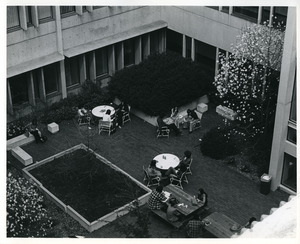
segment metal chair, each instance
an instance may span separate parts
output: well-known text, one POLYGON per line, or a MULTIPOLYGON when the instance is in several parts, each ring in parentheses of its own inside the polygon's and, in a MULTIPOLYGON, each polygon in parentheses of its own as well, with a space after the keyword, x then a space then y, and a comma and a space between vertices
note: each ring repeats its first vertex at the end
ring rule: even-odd
POLYGON ((201 122, 202 116, 203 114, 195 110, 196 114, 198 115, 198 119, 195 119, 190 122, 190 130, 189 128, 190 132, 191 132, 195 130, 200 128, 201 126, 201 122))
POLYGON ((113 119, 112 121, 107 121, 99 120, 99 124, 98 126, 99 132, 99 136, 101 132, 104 131, 104 132, 108 132, 109 136, 115 129, 113 122, 114 123, 113 119))
POLYGON ((171 184, 180 188, 183 189, 182 183, 184 183, 182 182, 188 183, 187 177, 186 176, 186 172, 185 172, 183 173, 182 174, 180 178, 179 178, 173 175, 170 175, 170 184, 171 184))
POLYGON ((127 107, 127 111, 125 108, 125 112, 124 110, 122 118, 123 122, 123 126, 124 124, 125 123, 129 121, 131 121, 130 114, 130 110, 131 108, 128 104, 127 107))
POLYGON ((79 126, 87 124, 90 125, 91 117, 90 118, 89 114, 85 114, 81 113, 78 109, 77 113, 78 117, 78 124, 79 126))
POLYGON ((193 159, 192 157, 191 159, 188 165, 187 164, 187 169, 185 174, 188 175, 188 174, 192 175, 191 167, 193 159))
POLYGON ((170 131, 167 126, 161 126, 163 127, 159 127, 157 130, 157 138, 162 137, 168 137, 169 139, 169 135, 170 131))
POLYGON ((144 177, 143 181, 146 181, 147 183, 147 187, 158 186, 160 183, 160 178, 157 176, 151 176, 153 177, 149 176, 149 175, 147 171, 143 165, 144 177))

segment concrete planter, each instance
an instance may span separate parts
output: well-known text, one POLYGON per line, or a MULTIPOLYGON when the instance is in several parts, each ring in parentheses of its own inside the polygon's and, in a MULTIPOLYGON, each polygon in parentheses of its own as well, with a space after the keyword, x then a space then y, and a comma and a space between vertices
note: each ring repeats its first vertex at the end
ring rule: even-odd
POLYGON ((121 207, 106 215, 101 217, 93 222, 88 221, 70 206, 65 204, 53 194, 44 187, 41 182, 36 179, 29 171, 35 168, 41 166, 41 165, 52 161, 56 158, 62 157, 64 155, 72 152, 79 149, 89 150, 95 154, 97 158, 101 160, 104 163, 111 167, 111 168, 120 172, 136 183, 140 188, 144 189, 147 193, 138 198, 138 205, 140 206, 145 204, 148 200, 151 190, 121 169, 116 166, 109 161, 93 151, 81 143, 71 148, 50 157, 34 164, 23 169, 24 176, 30 181, 36 183, 39 188, 51 200, 64 211, 67 213, 77 221, 87 230, 91 232, 100 228, 113 221, 119 217, 124 215, 130 212, 134 205, 135 200, 121 207))
POLYGON ((12 149, 13 148, 22 146, 32 142, 36 140, 35 139, 33 135, 29 133, 29 135, 27 136, 24 134, 21 135, 8 140, 7 141, 7 146, 6 150, 8 151, 12 149))

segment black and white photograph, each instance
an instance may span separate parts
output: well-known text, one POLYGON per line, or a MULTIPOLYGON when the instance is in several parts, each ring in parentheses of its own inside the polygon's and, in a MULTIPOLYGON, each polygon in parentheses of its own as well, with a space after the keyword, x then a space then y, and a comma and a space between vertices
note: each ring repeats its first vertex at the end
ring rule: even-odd
POLYGON ((2 96, 7 111, 2 123, 6 130, 6 157, 2 163, 2 234, 0 243, 80 241, 127 242, 191 242, 213 243, 218 241, 242 243, 299 243, 297 181, 297 107, 297 47, 299 23, 299 4, 296 0, 286 1, 139 1, 55 1, 7 1, 2 4, 3 24, 3 71, 6 81, 2 96))

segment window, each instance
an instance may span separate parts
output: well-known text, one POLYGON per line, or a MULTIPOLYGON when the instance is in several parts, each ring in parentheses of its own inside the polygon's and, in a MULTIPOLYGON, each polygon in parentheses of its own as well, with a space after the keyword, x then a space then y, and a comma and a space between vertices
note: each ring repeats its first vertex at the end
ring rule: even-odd
POLYGON ((284 155, 284 160, 282 176, 281 181, 282 185, 283 185, 289 188, 294 191, 298 190, 296 189, 296 176, 297 172, 296 165, 296 158, 286 153, 284 155))
POLYGON ((38 15, 39 23, 42 23, 47 22, 53 20, 52 7, 50 6, 38 6, 37 9, 38 11, 38 15))
POLYGON ((25 6, 26 14, 27 26, 29 27, 33 25, 32 22, 33 24, 32 17, 32 11, 31 13, 32 8, 31 6, 27 6, 26 8, 25 6))
POLYGON ((278 26, 285 28, 286 24, 286 20, 287 16, 288 7, 274 7, 273 12, 273 16, 272 23, 273 27, 280 27, 278 26))
POLYGON ((216 48, 210 45, 197 40, 195 40, 195 61, 199 63, 203 66, 203 68, 208 70, 209 74, 210 72, 212 76, 214 76, 215 72, 215 70, 216 48))
POLYGON ((11 31, 15 30, 20 29, 20 22, 18 8, 17 6, 8 6, 7 9, 7 29, 11 31))
POLYGON ((192 38, 187 36, 185 36, 186 40, 186 58, 191 58, 191 54, 192 48, 191 50, 192 46, 192 38))
POLYGON ((58 68, 57 63, 53 63, 55 64, 46 65, 48 66, 43 67, 44 80, 45 84, 45 88, 46 94, 48 94, 59 91, 58 90, 58 68))
POLYGON ((131 65, 133 65, 135 62, 135 50, 134 39, 132 38, 133 39, 129 39, 125 41, 124 42, 124 65, 125 67, 131 65))
POLYGON ((217 10, 219 10, 219 7, 217 6, 207 6, 207 7, 217 10))
POLYGON ((296 74, 295 76, 295 80, 293 90, 292 100, 291 103, 290 118, 291 121, 296 122, 296 113, 297 109, 296 104, 297 103, 296 100, 296 74))
POLYGON ((259 7, 233 7, 233 15, 237 16, 244 19, 251 21, 256 23, 257 21, 258 15, 258 11, 259 7))
POLYGON ((60 6, 60 10, 62 18, 63 17, 67 17, 71 15, 76 14, 75 10, 75 6, 60 6))
POLYGON ((64 61, 65 67, 66 82, 66 86, 69 87, 73 85, 81 83, 80 82, 80 65, 79 60, 80 56, 74 56, 76 57, 68 58, 66 57, 64 61))
POLYGON ((150 33, 150 54, 160 53, 159 52, 159 31, 154 31, 150 33))
POLYGON ((270 13, 270 7, 262 7, 262 13, 261 20, 261 24, 265 23, 263 22, 269 23, 270 13))
POLYGON ((40 69, 37 69, 32 71, 34 86, 34 90, 35 98, 40 98, 40 81, 41 83, 40 74, 40 69))
POLYGON ((93 6, 93 10, 98 9, 103 7, 105 6, 93 6))
POLYGON ((296 144, 296 138, 297 134, 296 129, 290 126, 288 126, 288 129, 287 140, 295 144, 296 144))
POLYGON ((147 58, 148 54, 148 43, 149 45, 148 39, 149 41, 148 36, 148 34, 144 34, 143 36, 142 34, 142 60, 145 60, 147 58))
POLYGON ((221 11, 227 13, 229 13, 229 7, 227 6, 222 6, 222 7, 221 11))
POLYGON ((100 48, 95 51, 96 69, 96 75, 97 77, 108 73, 108 55, 107 48, 100 48))
POLYGON ((27 74, 29 73, 25 73, 9 78, 10 89, 11 91, 12 101, 13 105, 19 105, 25 102, 28 102, 29 100, 28 93, 27 74))
POLYGON ((169 29, 167 29, 167 50, 175 52, 181 55, 182 55, 182 34, 179 33, 171 30, 169 29))

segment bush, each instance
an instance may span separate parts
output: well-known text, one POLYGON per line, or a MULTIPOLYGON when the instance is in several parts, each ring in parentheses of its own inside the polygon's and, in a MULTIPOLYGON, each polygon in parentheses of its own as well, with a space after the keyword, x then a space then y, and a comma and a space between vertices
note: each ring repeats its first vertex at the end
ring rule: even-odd
POLYGON ((16 137, 25 133, 26 131, 27 125, 31 122, 32 118, 32 116, 28 115, 30 116, 26 116, 12 122, 8 123, 7 128, 7 140, 11 139, 12 138, 16 137))
POLYGON ((201 150, 203 155, 208 156, 215 159, 223 159, 229 156, 235 155, 241 152, 242 148, 241 146, 244 139, 236 130, 235 128, 231 127, 219 128, 221 127, 216 127, 212 129, 203 135, 201 146, 201 150))
POLYGON ((46 230, 51 227, 52 223, 47 214, 46 210, 43 206, 43 197, 39 193, 36 187, 28 182, 27 180, 21 177, 15 177, 9 172, 7 176, 7 189, 6 193, 7 199, 7 237, 41 237, 46 235, 46 230))
POLYGON ((116 72, 109 84, 109 90, 112 96, 117 97, 134 107, 152 116, 155 116, 161 113, 167 113, 173 107, 183 105, 192 101, 199 97, 208 93, 212 88, 213 77, 211 77, 196 63, 177 54, 170 53, 149 56, 146 60, 139 64, 116 72))

